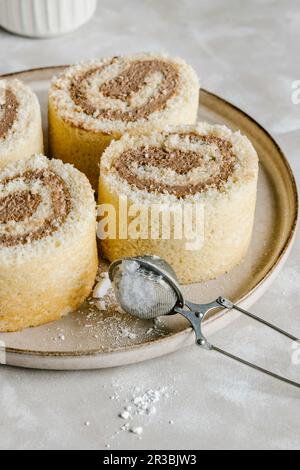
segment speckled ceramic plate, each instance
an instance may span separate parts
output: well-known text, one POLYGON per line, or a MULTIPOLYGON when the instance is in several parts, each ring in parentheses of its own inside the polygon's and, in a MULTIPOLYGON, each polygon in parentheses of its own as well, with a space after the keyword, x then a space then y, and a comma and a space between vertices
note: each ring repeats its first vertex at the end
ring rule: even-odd
MULTIPOLYGON (((258 201, 253 239, 247 257, 241 265, 228 274, 208 283, 186 286, 184 290, 186 297, 195 302, 206 302, 214 299, 219 295, 223 295, 231 299, 245 308, 249 308, 265 291, 281 269, 289 253, 295 233, 297 218, 297 191, 295 181, 287 160, 274 140, 261 126, 243 112, 221 98, 206 91, 201 90, 199 118, 215 123, 225 124, 234 129, 238 128, 251 139, 258 152, 260 160, 260 172, 258 188, 258 201)), ((193 343, 194 335, 184 318, 173 316, 155 325, 150 321, 141 321, 116 312, 113 305, 109 312, 101 313, 87 302, 80 310, 57 322, 17 333, 0 334, 0 347, 4 342, 6 350, 6 363, 15 366, 50 369, 83 369, 102 368, 123 365, 161 356, 193 343)), ((51 77, 60 71, 61 67, 32 70, 11 75, 27 82, 38 95, 42 106, 45 131, 47 127, 47 92, 51 77)), ((206 321, 206 334, 223 327, 224 323, 235 318, 236 313, 217 312, 206 321)))

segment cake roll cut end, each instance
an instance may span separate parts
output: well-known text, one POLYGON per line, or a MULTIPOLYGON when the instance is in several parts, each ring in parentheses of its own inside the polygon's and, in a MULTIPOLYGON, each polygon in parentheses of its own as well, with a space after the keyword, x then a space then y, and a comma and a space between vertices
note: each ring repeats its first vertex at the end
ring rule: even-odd
POLYGON ((0 269, 1 273, 0 294, 0 331, 12 331, 49 322, 58 319, 63 315, 79 307, 91 292, 96 276, 98 265, 96 238, 96 209, 93 191, 86 177, 73 167, 56 160, 52 161, 41 155, 37 155, 29 159, 8 166, 0 172, 0 269))
POLYGON ((22 244, 25 245, 42 239, 51 235, 58 230, 60 226, 64 224, 72 208, 70 191, 62 178, 54 172, 48 169, 46 170, 29 170, 12 178, 2 180, 0 184, 4 185, 7 187, 11 184, 16 190, 12 193, 0 198, 0 223, 5 225, 3 232, 0 236, 0 245, 10 247, 22 244), (46 186, 49 196, 48 205, 51 205, 51 212, 47 213, 46 203, 43 199, 43 191, 46 186), (32 226, 21 233, 17 225, 25 221, 32 226), (40 215, 40 221, 43 217, 43 222, 39 224, 39 219, 35 216, 39 208, 40 215), (43 186, 43 187, 39 193, 38 186, 43 186), (22 189, 25 185, 29 186, 25 189, 22 189), (16 233, 12 233, 15 226, 16 233), (18 181, 20 190, 18 190, 18 181))
POLYGON ((159 127, 158 120, 166 124, 173 121, 191 123, 195 121, 197 111, 199 91, 199 84, 198 79, 193 69, 180 59, 171 59, 166 56, 160 56, 148 54, 140 54, 134 56, 110 58, 85 62, 69 68, 53 81, 49 96, 50 104, 64 120, 82 129, 95 132, 122 133, 129 129, 134 129, 147 124, 148 120, 159 127), (185 116, 185 108, 189 108, 191 112, 189 117, 185 116), (179 116, 181 111, 183 116, 181 121, 179 116))
POLYGON ((129 193, 139 189, 139 196, 148 199, 197 199, 228 191, 235 185, 244 184, 246 180, 257 177, 258 163, 257 154, 248 139, 239 133, 233 133, 228 129, 222 126, 212 126, 200 123, 196 126, 183 126, 161 133, 154 133, 149 136, 124 136, 122 141, 112 143, 103 156, 101 169, 103 174, 103 179, 107 179, 112 186, 123 192, 129 193))
POLYGON ((0 80, 0 170, 12 162, 28 158, 35 154, 43 151, 43 141, 41 115, 39 102, 35 94, 23 83, 16 79, 8 80, 0 80))
POLYGON ((223 126, 215 126, 203 123, 192 126, 171 127, 160 133, 156 132, 145 136, 124 135, 121 140, 113 142, 104 153, 101 163, 99 190, 99 202, 107 207, 114 207, 118 222, 117 233, 112 229, 109 233, 104 226, 102 237, 102 249, 105 256, 111 261, 125 257, 145 255, 157 255, 169 262, 177 274, 181 283, 200 282, 215 278, 229 271, 240 262, 246 254, 250 243, 253 226, 256 200, 258 168, 258 156, 249 140, 238 132, 233 132, 223 126))
POLYGON ((140 134, 151 133, 154 129, 161 130, 170 124, 191 124, 196 122, 199 99, 199 81, 193 69, 180 59, 172 59, 164 55, 138 54, 138 55, 92 60, 69 67, 53 80, 49 94, 49 140, 51 156, 73 164, 87 175, 94 189, 98 187, 100 157, 112 140, 120 138, 126 132, 140 134))
POLYGON ((42 246, 55 249, 57 241, 63 243, 65 232, 69 235, 74 232, 76 222, 81 218, 81 223, 75 230, 80 232, 82 225, 95 216, 95 204, 92 190, 86 177, 71 166, 64 164, 58 160, 52 161, 41 155, 36 155, 30 159, 7 167, 0 174, 0 250, 6 248, 15 248, 20 253, 30 251, 33 243, 37 243, 36 250, 42 250, 42 246))

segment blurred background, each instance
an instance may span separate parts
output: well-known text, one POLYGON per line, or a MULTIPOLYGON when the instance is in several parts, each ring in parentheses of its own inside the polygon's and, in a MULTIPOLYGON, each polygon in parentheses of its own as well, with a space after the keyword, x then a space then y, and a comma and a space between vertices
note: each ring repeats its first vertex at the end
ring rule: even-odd
MULTIPOLYGON (((291 83, 300 77, 298 55, 300 20, 300 6, 298 0, 252 0, 245 2, 236 0, 91 0, 96 2, 96 11, 90 20, 78 29, 65 35, 49 39, 32 39, 13 35, 0 28, 0 74, 35 67, 62 64, 69 64, 86 58, 130 53, 140 51, 161 51, 181 56, 193 65, 199 74, 203 86, 222 94, 261 119, 263 123, 276 133, 293 129, 295 122, 300 126, 299 110, 291 102, 291 83), (272 100, 272 112, 268 114, 260 111, 268 108, 272 100), (273 113, 279 116, 274 122, 273 113)), ((28 0, 0 0, 0 5, 6 2, 12 5, 15 1, 24 3, 28 0)), ((0 8, 0 24, 4 23, 4 16, 0 8)), ((85 0, 79 1, 87 4, 85 0)))
MULTIPOLYGON (((67 5, 83 4, 82 11, 87 13, 87 17, 79 10, 83 22, 91 15, 90 20, 70 33, 49 39, 34 39, 14 35, 0 28, 0 74, 7 73, 30 68, 73 63, 84 59, 144 51, 164 52, 182 57, 194 67, 198 73, 203 87, 221 95, 241 107, 265 126, 283 142, 292 153, 299 140, 300 118, 300 106, 292 103, 292 83, 300 78, 298 54, 300 38, 300 5, 298 0, 252 0, 245 2, 237 0, 59 0, 0 0, 0 24, 4 24, 7 5, 16 10, 19 2, 24 7, 27 2, 66 2, 67 8, 62 13, 69 18, 75 13, 67 5)), ((300 174, 300 163, 291 159, 292 165, 296 165, 300 174)))

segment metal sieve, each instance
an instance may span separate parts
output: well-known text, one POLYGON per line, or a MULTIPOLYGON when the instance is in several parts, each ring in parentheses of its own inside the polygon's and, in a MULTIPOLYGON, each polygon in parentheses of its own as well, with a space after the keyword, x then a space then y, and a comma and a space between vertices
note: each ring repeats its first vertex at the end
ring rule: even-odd
POLYGON ((152 319, 162 316, 176 314, 181 314, 190 322, 195 332, 197 344, 205 349, 218 352, 229 358, 291 385, 300 388, 300 384, 245 360, 209 343, 202 333, 202 324, 209 311, 216 309, 234 309, 259 322, 294 341, 299 341, 296 337, 268 322, 241 308, 221 296, 209 304, 195 304, 184 299, 176 274, 170 265, 164 260, 155 256, 140 256, 138 257, 126 258, 113 262, 109 269, 109 275, 114 287, 117 300, 125 312, 141 319, 152 319))

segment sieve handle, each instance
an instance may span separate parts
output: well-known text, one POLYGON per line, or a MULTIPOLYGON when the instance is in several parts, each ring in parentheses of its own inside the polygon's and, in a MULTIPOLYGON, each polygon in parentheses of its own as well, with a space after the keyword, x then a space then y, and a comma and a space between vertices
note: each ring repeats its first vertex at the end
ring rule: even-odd
POLYGON ((273 324, 249 312, 234 304, 230 301, 229 300, 222 297, 219 297, 216 302, 221 306, 227 309, 233 309, 238 311, 249 317, 254 320, 259 322, 279 333, 292 340, 293 341, 299 341, 299 339, 298 338, 273 324))
POLYGON ((264 374, 288 384, 300 389, 300 384, 277 374, 261 367, 246 360, 232 354, 216 346, 211 346, 211 350, 215 351, 231 359, 249 367, 264 374))
POLYGON ((174 310, 179 313, 189 320, 196 334, 196 343, 203 348, 217 352, 227 357, 251 368, 262 373, 299 389, 300 387, 300 383, 291 380, 261 367, 231 353, 209 343, 202 333, 202 322, 204 319, 206 314, 212 309, 219 308, 220 306, 227 309, 234 309, 259 322, 294 341, 299 341, 295 336, 264 320, 234 304, 230 301, 220 296, 216 301, 209 304, 205 304, 199 305, 188 302, 185 304, 192 310, 188 311, 178 308, 174 310))
MULTIPOLYGON (((194 331, 196 336, 196 343, 203 348, 210 350, 212 349, 212 345, 209 343, 205 337, 202 332, 202 322, 205 316, 205 315, 204 311, 200 312, 198 307, 198 311, 188 310, 183 309, 178 307, 175 307, 174 312, 180 314, 186 318, 190 323, 193 328, 194 331)), ((214 307, 210 307, 212 308, 216 308, 215 305, 214 307)))

